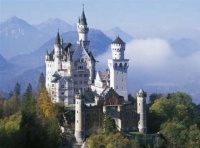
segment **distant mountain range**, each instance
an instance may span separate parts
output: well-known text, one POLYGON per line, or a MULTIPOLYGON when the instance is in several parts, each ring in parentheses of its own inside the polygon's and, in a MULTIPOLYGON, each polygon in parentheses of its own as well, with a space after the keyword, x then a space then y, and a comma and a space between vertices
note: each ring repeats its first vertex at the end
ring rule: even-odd
POLYGON ((187 56, 191 55, 191 54, 196 52, 199 51, 200 51, 200 46, 198 42, 190 39, 184 38, 183 38, 179 40, 171 43, 171 47, 173 48, 177 55, 186 57, 187 56))
MULTIPOLYGON (((19 82, 22 86, 23 91, 29 82, 31 82, 35 90, 39 75, 41 72, 45 73, 45 66, 44 56, 47 50, 52 51, 55 38, 57 32, 59 27, 59 32, 64 32, 65 29, 68 29, 68 32, 62 33, 61 35, 64 42, 76 43, 78 39, 78 33, 75 31, 70 31, 74 28, 63 21, 58 19, 51 19, 37 26, 33 26, 22 20, 16 17, 12 17, 1 25, 0 30, 1 36, 4 40, 0 40, 1 44, 0 51, 1 56, 0 57, 0 89, 7 93, 12 89, 16 82, 19 82), (36 40, 38 34, 47 35, 47 37, 45 40, 38 42, 39 38, 36 40), (34 50, 29 50, 26 48, 31 42, 35 42, 34 50), (12 48, 16 50, 11 50, 8 48, 3 47, 8 45, 8 43, 13 42, 13 39, 17 44, 12 44, 8 47, 14 46, 12 48), (17 31, 12 32, 12 28, 18 28, 17 31), (8 36, 7 35, 6 30, 8 33, 12 33, 12 36, 8 36), (10 59, 7 60, 1 55, 6 55, 4 56, 10 59), (17 36, 17 38, 11 38, 13 36, 17 36), (22 39, 22 37, 28 39, 22 39), (22 30, 21 32, 18 30, 22 30)), ((103 53, 108 50, 110 43, 111 45, 112 40, 108 37, 101 31, 96 29, 90 29, 89 38, 91 42, 90 49, 93 53, 96 56, 103 53)))
POLYGON ((9 58, 14 56, 26 53, 28 53, 35 50, 40 47, 43 43, 49 39, 49 35, 46 34, 37 29, 25 21, 14 16, 15 17, 12 17, 6 21, 0 24, 0 54, 4 56, 5 58, 9 58))
POLYGON ((51 19, 53 18, 49 19, 46 21, 40 24, 35 26, 37 29, 47 34, 52 37, 56 35, 57 31, 59 30, 60 33, 64 33, 67 32, 75 30, 73 29, 75 28, 64 21, 57 18, 53 19, 51 19))
POLYGON ((1 55, 0 56, 0 69, 2 70, 6 69, 12 65, 1 55))
MULTIPOLYGON (((23 91, 29 82, 31 82, 34 89, 36 89, 38 78, 41 72, 45 73, 45 65, 44 56, 47 50, 52 51, 55 38, 58 28, 64 42, 68 42, 75 43, 78 39, 78 34, 76 30, 70 25, 64 21, 57 19, 50 19, 40 24, 35 26, 31 25, 25 21, 16 17, 13 17, 4 22, 0 23, 0 90, 7 94, 12 90, 16 82, 20 82, 23 91)), ((95 57, 102 54, 108 50, 112 41, 116 36, 120 36, 125 42, 129 42, 134 39, 132 36, 122 30, 118 26, 109 30, 103 32, 97 29, 90 29, 89 35, 90 45, 90 49, 93 53, 95 57)), ((197 41, 185 38, 177 40, 177 39, 170 40, 170 44, 173 49, 178 56, 182 57, 186 57, 195 53, 200 50, 200 46, 197 41)), ((188 91, 188 92, 195 96, 199 96, 198 90, 200 89, 199 74, 197 74, 191 79, 184 79, 182 83, 177 84, 178 86, 182 86, 184 90, 188 91)), ((129 89, 134 90, 140 87, 146 83, 150 83, 153 78, 148 72, 140 73, 136 70, 135 74, 136 78, 134 78, 134 85, 130 84, 129 89)), ((148 92, 161 92, 165 90, 173 91, 174 90, 173 86, 167 86, 168 88, 154 86, 152 85, 148 85, 148 92)), ((107 60, 106 58, 101 60, 107 60)))
POLYGON ((118 36, 121 36, 119 37, 123 39, 123 41, 128 42, 134 39, 133 38, 130 34, 129 34, 125 32, 118 27, 116 27, 109 30, 103 32, 107 35, 107 36, 113 40, 118 36))
MULTIPOLYGON (((44 56, 46 53, 48 49, 50 53, 53 49, 53 45, 55 40, 55 38, 52 38, 45 43, 38 49, 33 52, 29 53, 30 54, 25 54, 14 57, 9 60, 12 64, 13 60, 15 64, 22 65, 26 67, 32 68, 44 65, 44 56)), ((94 55, 95 56, 96 56, 105 52, 106 51, 107 51, 109 45, 111 44, 112 40, 109 38, 99 30, 95 29, 90 29, 89 36, 90 37, 88 37, 91 42, 90 47, 90 49, 94 55)), ((62 34, 61 35, 63 39, 64 42, 76 43, 77 39, 78 39, 78 35, 76 31, 72 31, 62 34)))

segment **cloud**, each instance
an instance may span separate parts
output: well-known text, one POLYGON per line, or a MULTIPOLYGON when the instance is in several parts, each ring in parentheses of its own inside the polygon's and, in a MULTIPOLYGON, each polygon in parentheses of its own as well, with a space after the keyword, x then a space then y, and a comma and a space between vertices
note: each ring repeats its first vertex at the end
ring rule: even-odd
POLYGON ((126 51, 125 55, 126 53, 127 58, 131 59, 131 61, 133 60, 134 65, 137 66, 145 68, 160 67, 165 63, 165 61, 171 58, 173 54, 173 52, 170 46, 165 40, 152 38, 147 38, 149 39, 144 39, 134 40, 128 44, 127 43, 126 51))
MULTIPOLYGON (((141 88, 145 89, 149 95, 154 92, 161 93, 165 93, 177 91, 183 91, 189 93, 196 99, 195 102, 200 102, 200 100, 197 99, 200 88, 200 50, 189 55, 184 57, 179 56, 176 52, 176 50, 171 47, 169 43, 165 40, 157 38, 148 38, 146 39, 135 39, 130 42, 126 45, 125 58, 130 59, 130 64, 128 71, 128 84, 129 92, 133 93, 134 92, 141 88)), ((96 58, 100 61, 97 65, 97 69, 103 69, 107 68, 107 59, 112 58, 110 47, 105 53, 96 58)))

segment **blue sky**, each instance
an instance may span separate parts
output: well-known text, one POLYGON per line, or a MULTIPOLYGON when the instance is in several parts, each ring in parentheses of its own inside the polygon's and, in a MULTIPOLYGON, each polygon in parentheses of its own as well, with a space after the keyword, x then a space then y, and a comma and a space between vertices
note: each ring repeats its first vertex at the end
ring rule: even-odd
POLYGON ((62 19, 72 25, 76 23, 80 14, 82 10, 82 4, 85 4, 85 11, 88 21, 89 27, 94 28, 105 30, 109 29, 113 27, 118 26, 133 36, 142 37, 160 37, 173 36, 173 31, 176 36, 178 34, 174 32, 181 32, 179 36, 198 36, 194 33, 200 30, 200 0, 0 0, 0 22, 2 22, 14 15, 25 20, 30 23, 35 25, 40 23, 50 18, 58 18, 62 19))

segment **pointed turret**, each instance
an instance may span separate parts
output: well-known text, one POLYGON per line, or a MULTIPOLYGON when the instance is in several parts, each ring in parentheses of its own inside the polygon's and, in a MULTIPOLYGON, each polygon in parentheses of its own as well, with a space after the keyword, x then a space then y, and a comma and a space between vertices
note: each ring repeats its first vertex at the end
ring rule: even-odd
POLYGON ((112 42, 111 47, 112 51, 113 59, 124 59, 124 53, 125 47, 125 43, 119 36, 112 42))
POLYGON ((125 43, 119 36, 111 43, 114 44, 125 44, 125 43))
POLYGON ((60 44, 61 42, 61 40, 60 35, 58 30, 57 35, 55 40, 55 44, 60 44))
POLYGON ((83 9, 80 19, 80 25, 87 25, 86 17, 85 16, 84 9, 83 9))
POLYGON ((86 16, 85 17, 84 7, 81 15, 78 21, 77 25, 77 29, 79 36, 79 40, 76 42, 84 48, 84 49, 88 50, 88 48, 90 41, 88 39, 88 35, 89 29, 87 25, 86 16))

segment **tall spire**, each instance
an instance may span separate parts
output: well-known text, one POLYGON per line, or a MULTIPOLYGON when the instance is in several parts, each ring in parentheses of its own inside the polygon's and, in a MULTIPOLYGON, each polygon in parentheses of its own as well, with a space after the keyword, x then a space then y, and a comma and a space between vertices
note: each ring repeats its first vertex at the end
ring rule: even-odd
POLYGON ((60 44, 61 42, 60 36, 59 33, 59 28, 58 30, 55 42, 55 44, 60 44))
POLYGON ((80 19, 80 25, 87 25, 87 23, 84 11, 84 3, 83 5, 83 9, 80 19))

